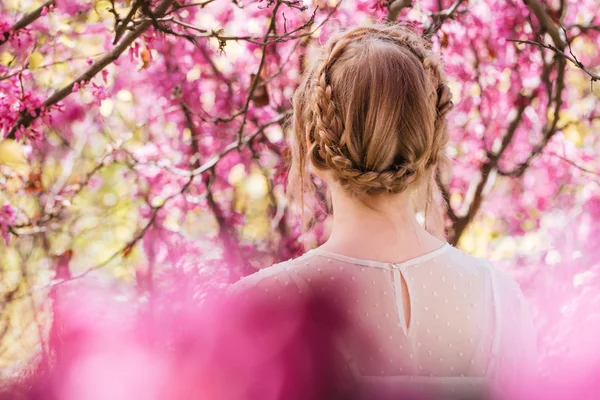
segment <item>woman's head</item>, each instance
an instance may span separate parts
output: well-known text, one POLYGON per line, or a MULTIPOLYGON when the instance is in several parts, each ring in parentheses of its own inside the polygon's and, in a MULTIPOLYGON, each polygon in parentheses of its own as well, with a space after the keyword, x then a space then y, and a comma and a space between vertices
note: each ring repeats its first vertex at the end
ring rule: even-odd
POLYGON ((448 139, 445 116, 452 106, 450 92, 445 83, 439 60, 424 39, 401 27, 389 25, 375 25, 352 29, 332 38, 324 49, 321 57, 307 73, 293 99, 294 119, 292 154, 291 189, 303 192, 310 181, 306 175, 310 165, 319 175, 328 177, 329 184, 339 185, 346 195, 360 199, 372 196, 400 193, 425 181, 429 186, 436 168, 443 158, 443 149, 448 139))

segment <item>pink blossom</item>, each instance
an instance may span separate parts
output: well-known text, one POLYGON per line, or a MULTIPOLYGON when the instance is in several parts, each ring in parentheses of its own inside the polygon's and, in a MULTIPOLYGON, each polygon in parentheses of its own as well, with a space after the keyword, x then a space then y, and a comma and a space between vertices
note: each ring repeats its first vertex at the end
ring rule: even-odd
POLYGON ((75 16, 79 14, 87 11, 94 6, 88 2, 84 0, 56 0, 56 8, 61 11, 71 16, 75 16))
POLYGON ((6 203, 0 208, 0 231, 4 240, 6 245, 8 245, 10 239, 9 230, 16 221, 16 213, 14 208, 8 202, 4 202, 6 203))
POLYGON ((109 97, 108 96, 106 87, 99 85, 95 83, 92 83, 92 93, 94 101, 94 104, 99 105, 101 104, 102 100, 104 100, 109 97))
POLYGON ((95 175, 91 177, 88 182, 88 188, 93 191, 97 191, 103 184, 103 182, 102 178, 96 175, 95 175))

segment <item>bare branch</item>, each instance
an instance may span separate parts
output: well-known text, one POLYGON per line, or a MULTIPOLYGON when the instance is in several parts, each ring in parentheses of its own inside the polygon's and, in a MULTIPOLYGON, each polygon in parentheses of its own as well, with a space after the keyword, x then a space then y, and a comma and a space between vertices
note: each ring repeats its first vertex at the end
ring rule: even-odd
POLYGON ((540 42, 528 40, 508 39, 508 41, 517 43, 534 45, 536 46, 554 51, 557 54, 563 57, 572 63, 583 71, 590 76, 592 81, 600 81, 600 75, 597 74, 591 71, 586 67, 578 60, 574 57, 565 53, 565 52, 552 45, 546 44, 540 42))
MULTIPOLYGON (((548 155, 558 158, 576 168, 585 173, 596 176, 596 177, 600 178, 600 171, 591 170, 591 169, 582 166, 562 155, 551 152, 547 152, 548 155)), ((596 182, 600 183, 600 180, 596 180, 596 182)))
MULTIPOLYGON (((201 174, 210 169, 214 168, 219 161, 227 154, 232 151, 240 148, 240 145, 238 139, 228 145, 221 152, 214 156, 202 165, 191 172, 193 176, 201 174)), ((244 136, 242 140, 242 145, 245 145, 251 141, 257 136, 264 133, 265 128, 271 125, 275 124, 280 123, 290 116, 286 113, 279 115, 274 119, 263 124, 258 127, 255 132, 248 136, 244 136)))

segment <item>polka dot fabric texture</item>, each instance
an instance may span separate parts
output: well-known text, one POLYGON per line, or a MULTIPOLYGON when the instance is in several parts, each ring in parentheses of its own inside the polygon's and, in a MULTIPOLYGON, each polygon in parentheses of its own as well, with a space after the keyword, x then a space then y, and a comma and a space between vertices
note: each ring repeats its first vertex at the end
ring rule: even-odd
POLYGON ((364 383, 390 387, 416 382, 447 388, 452 391, 469 387, 482 387, 492 380, 514 382, 524 376, 524 369, 533 367, 535 354, 535 334, 526 303, 518 286, 510 276, 496 269, 485 261, 468 255, 446 244, 437 250, 419 257, 399 263, 386 263, 352 258, 317 248, 298 258, 262 270, 234 284, 237 289, 249 286, 272 292, 276 302, 278 290, 297 291, 300 296, 311 291, 324 292, 346 313, 352 327, 340 339, 340 348, 352 370, 364 383))

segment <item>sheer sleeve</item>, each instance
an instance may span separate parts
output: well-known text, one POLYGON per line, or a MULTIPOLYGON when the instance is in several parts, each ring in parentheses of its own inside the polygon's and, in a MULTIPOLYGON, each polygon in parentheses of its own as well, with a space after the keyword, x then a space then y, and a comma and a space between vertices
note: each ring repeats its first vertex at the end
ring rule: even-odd
POLYGON ((252 290, 261 291, 265 293, 270 293, 276 296, 280 296, 284 294, 288 296, 295 294, 301 295, 308 290, 307 284, 293 268, 293 266, 290 262, 286 262, 262 269, 255 273, 242 279, 230 286, 229 291, 232 294, 242 294, 252 290))
MULTIPOLYGON (((348 326, 347 318, 326 292, 317 291, 313 286, 317 280, 310 268, 303 268, 307 263, 294 260, 266 268, 235 283, 228 290, 235 299, 251 305, 249 309, 259 308, 261 313, 270 315, 260 329, 267 332, 275 332, 277 347, 285 354, 294 354, 297 349, 300 353, 290 358, 284 356, 284 363, 280 366, 285 372, 290 368, 300 368, 303 374, 311 377, 304 386, 308 388, 332 387, 335 392, 346 392, 354 389, 353 372, 348 364, 348 360, 341 339, 348 326)), ((295 371, 293 380, 300 379, 295 371)))
POLYGON ((496 270, 494 274, 494 286, 496 310, 499 324, 496 329, 497 344, 495 354, 496 358, 496 375, 502 384, 516 389, 532 382, 538 370, 537 334, 529 304, 516 281, 510 275, 496 270))
POLYGON ((347 327, 344 317, 325 294, 317 293, 310 286, 310 276, 300 275, 305 265, 305 261, 293 260, 266 268, 244 278, 229 287, 230 300, 234 301, 235 317, 242 322, 234 324, 248 349, 241 349, 240 353, 249 353, 252 357, 246 364, 252 363, 256 370, 264 369, 265 379, 260 386, 280 385, 281 398, 333 398, 331 394, 344 394, 354 389, 353 381, 345 359, 339 351, 339 333, 347 327), (284 395, 289 390, 294 395, 284 395))

